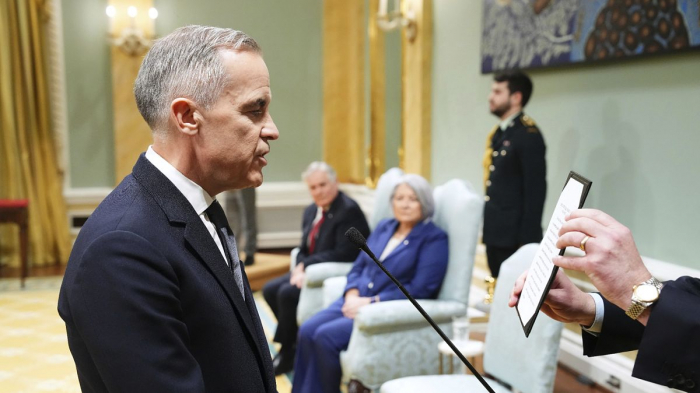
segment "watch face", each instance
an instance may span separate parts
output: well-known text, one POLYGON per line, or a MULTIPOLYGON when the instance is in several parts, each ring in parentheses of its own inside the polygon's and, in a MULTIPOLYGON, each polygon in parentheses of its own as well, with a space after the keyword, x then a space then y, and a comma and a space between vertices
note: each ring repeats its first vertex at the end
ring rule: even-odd
POLYGON ((650 284, 644 284, 646 285, 641 285, 636 288, 635 294, 638 300, 644 302, 652 302, 657 300, 659 294, 658 289, 654 286, 650 284))

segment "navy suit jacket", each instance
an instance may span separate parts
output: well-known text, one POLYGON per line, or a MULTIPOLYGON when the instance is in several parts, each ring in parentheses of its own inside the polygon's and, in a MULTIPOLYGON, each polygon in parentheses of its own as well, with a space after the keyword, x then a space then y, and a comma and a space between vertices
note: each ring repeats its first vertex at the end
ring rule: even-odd
POLYGON ((315 245, 314 253, 310 254, 308 246, 308 237, 313 225, 313 221, 317 212, 317 205, 313 204, 309 205, 303 213, 302 226, 303 233, 299 252, 297 256, 297 262, 304 262, 305 268, 311 265, 322 262, 353 262, 360 251, 344 235, 349 228, 354 227, 360 231, 365 237, 369 236, 370 230, 364 214, 358 204, 340 190, 326 213, 326 218, 319 229, 319 233, 315 245))
POLYGON ((246 296, 244 301, 231 272, 213 239, 189 202, 169 180, 142 155, 133 170, 98 207, 81 230, 73 248, 60 292, 58 310, 66 325, 69 346, 74 358, 82 392, 277 392, 269 350, 244 269, 243 273, 246 296))
MULTIPOLYGON (((407 291, 415 298, 420 299, 436 298, 446 272, 448 260, 448 241, 447 234, 430 220, 424 220, 416 225, 404 240, 384 259, 383 264, 402 284, 407 291)), ((369 297, 379 295, 381 301, 386 301, 406 298, 400 290, 393 282, 365 253, 361 253, 354 263, 352 268, 347 277, 345 292, 354 288, 358 289, 361 297, 369 297)), ((395 219, 388 219, 380 222, 367 241, 368 248, 379 258, 399 224, 395 219)))
POLYGON ((659 384, 690 392, 700 392, 700 278, 682 277, 677 280, 665 283, 658 301, 653 306, 646 327, 630 318, 618 307, 604 299, 604 318, 602 330, 598 337, 583 332, 584 354, 590 356, 602 355, 638 349, 632 376, 659 384))

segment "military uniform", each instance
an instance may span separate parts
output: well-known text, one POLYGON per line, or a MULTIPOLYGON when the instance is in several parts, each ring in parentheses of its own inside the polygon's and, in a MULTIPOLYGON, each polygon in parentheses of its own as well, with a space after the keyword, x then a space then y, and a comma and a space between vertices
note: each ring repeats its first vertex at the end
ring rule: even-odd
POLYGON ((502 262, 524 244, 541 241, 542 237, 541 221, 546 191, 546 180, 545 143, 540 131, 532 119, 521 113, 512 120, 504 131, 497 126, 487 140, 487 151, 484 159, 485 179, 485 197, 483 241, 486 246, 488 262, 493 276, 497 277, 502 262))

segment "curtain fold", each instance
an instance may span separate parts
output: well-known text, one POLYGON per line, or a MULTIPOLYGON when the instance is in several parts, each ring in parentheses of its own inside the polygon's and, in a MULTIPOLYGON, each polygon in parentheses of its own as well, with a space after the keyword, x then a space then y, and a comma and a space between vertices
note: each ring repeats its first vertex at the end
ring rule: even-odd
MULTIPOLYGON (((4 48, 0 53, 0 199, 29 199, 30 262, 34 267, 58 262, 66 264, 70 251, 70 237, 65 203, 62 193, 62 174, 58 164, 50 118, 50 109, 45 58, 45 30, 49 0, 3 0, 0 4, 0 47, 4 48)), ((19 266, 16 228, 4 224, 0 229, 0 261, 6 261, 11 266, 19 266)))

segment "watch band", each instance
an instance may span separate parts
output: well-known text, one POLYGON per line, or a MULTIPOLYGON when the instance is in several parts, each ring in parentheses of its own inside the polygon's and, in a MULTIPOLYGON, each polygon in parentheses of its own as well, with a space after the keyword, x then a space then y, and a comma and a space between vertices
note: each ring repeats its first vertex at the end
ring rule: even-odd
POLYGON ((653 277, 633 287, 633 293, 630 306, 626 311, 626 315, 635 320, 643 313, 645 309, 652 305, 656 300, 649 302, 644 302, 639 300, 635 298, 635 291, 638 286, 645 285, 651 285, 655 286, 660 294, 661 289, 663 285, 660 281, 653 277))
POLYGON ((642 305, 641 302, 635 301, 637 300, 632 300, 632 302, 630 306, 626 312, 626 315, 635 320, 638 318, 647 307, 647 306, 642 305))

